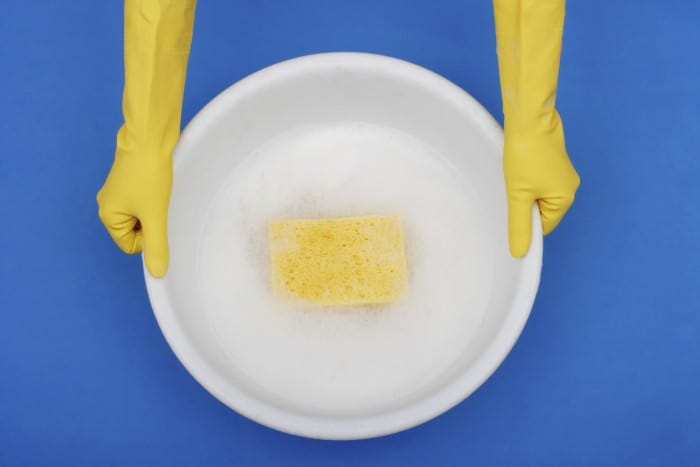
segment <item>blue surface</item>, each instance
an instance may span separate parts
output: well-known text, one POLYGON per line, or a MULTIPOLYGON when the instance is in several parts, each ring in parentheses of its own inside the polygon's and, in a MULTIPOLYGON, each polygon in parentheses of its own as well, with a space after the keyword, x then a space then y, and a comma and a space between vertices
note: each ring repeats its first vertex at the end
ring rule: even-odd
MULTIPOLYGON (((571 156, 583 180, 575 206, 559 229, 546 240, 542 283, 534 310, 521 339, 497 373, 473 396, 440 418, 401 434, 360 442, 321 442, 281 434, 244 419, 215 400, 190 377, 167 346, 151 313, 143 282, 140 259, 120 254, 99 223, 94 197, 109 169, 120 119, 122 14, 120 1, 46 1, 3 0, 0 17, 0 190, 5 226, 0 233, 0 466, 130 466, 134 465, 347 466, 553 465, 682 466, 700 463, 700 183, 700 30, 697 25, 698 1, 570 1, 560 81, 559 106, 565 122, 571 156)), ((221 90, 252 71, 287 58, 321 51, 356 50, 389 54, 431 68, 468 90, 494 114, 501 117, 491 4, 484 0, 200 1, 184 106, 185 122, 221 90)))

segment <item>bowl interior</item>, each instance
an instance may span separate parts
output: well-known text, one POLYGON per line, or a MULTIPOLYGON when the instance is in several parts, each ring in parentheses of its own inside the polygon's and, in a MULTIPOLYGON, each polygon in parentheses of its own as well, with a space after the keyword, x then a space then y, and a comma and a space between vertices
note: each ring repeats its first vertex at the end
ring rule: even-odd
POLYGON ((339 53, 304 57, 272 66, 234 85, 217 97, 194 118, 183 134, 174 154, 175 179, 169 213, 170 269, 165 279, 157 280, 146 274, 149 295, 160 325, 171 347, 196 379, 223 402, 243 414, 262 423, 287 432, 322 438, 360 438, 389 433, 420 423, 448 409, 475 390, 497 367, 515 342, 529 314, 538 284, 541 259, 541 236, 538 213, 533 209, 533 241, 530 253, 522 260, 513 260, 508 253, 505 188, 501 168, 502 132, 493 119, 474 99, 444 79, 417 66, 394 59, 367 54, 339 53), (493 240, 493 272, 486 313, 458 362, 439 379, 397 403, 358 413, 307 410, 263 393, 232 371, 201 315, 202 301, 195 286, 198 245, 208 208, 224 180, 244 156, 280 134, 300 126, 333 122, 363 122, 397 129, 421 139, 445 156, 467 178, 487 215, 480 225, 493 240))

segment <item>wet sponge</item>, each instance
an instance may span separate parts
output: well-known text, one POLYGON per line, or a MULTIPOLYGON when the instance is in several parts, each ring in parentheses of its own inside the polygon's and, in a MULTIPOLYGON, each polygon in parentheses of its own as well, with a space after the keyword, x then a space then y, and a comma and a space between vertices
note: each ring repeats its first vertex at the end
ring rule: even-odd
POLYGON ((307 220, 277 220, 268 222, 268 235, 272 272, 272 287, 276 294, 286 296, 292 295, 318 304, 365 304, 390 302, 400 295, 406 284, 406 263, 403 233, 400 218, 396 216, 368 216, 359 217, 307 220))

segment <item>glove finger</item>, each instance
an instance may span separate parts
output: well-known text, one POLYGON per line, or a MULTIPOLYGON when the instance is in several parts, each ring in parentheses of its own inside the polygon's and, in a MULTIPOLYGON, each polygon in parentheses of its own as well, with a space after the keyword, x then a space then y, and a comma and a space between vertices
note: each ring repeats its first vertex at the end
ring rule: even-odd
POLYGON ((128 214, 122 213, 105 213, 100 209, 99 216, 111 237, 118 247, 127 254, 134 254, 141 252, 141 231, 139 227, 137 218, 128 214))
POLYGON ((147 268, 151 275, 159 278, 164 276, 167 271, 169 260, 167 230, 167 218, 150 218, 144 221, 143 230, 143 246, 144 256, 147 268))
POLYGON ((528 197, 517 198, 509 196, 508 201, 509 231, 509 243, 511 255, 517 258, 524 256, 527 252, 530 246, 532 229, 532 207, 535 199, 528 197))
POLYGON ((574 194, 569 195, 563 195, 539 199, 538 202, 542 220, 543 234, 547 235, 553 231, 558 225, 574 201, 574 194))

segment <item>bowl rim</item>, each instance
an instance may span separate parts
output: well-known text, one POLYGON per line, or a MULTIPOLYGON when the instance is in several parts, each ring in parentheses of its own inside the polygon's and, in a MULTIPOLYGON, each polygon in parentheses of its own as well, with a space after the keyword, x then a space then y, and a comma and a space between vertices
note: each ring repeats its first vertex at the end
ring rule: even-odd
MULTIPOLYGON (((174 312, 167 290, 167 278, 157 279, 149 274, 144 263, 143 268, 149 300, 158 324, 167 342, 179 360, 191 375, 212 395, 233 410, 263 425, 291 434, 320 439, 342 440, 370 438, 399 432, 421 424, 447 411, 468 397, 490 377, 505 359, 521 334, 533 306, 540 280, 543 244, 540 215, 536 205, 533 205, 532 240, 528 254, 522 259, 523 271, 514 294, 513 303, 495 337, 465 372, 435 392, 420 400, 392 411, 356 417, 343 417, 302 415, 290 412, 257 399, 229 383, 210 366, 189 339, 174 312)), ((263 87, 271 81, 310 71, 332 68, 360 68, 412 80, 464 107, 473 114, 481 129, 501 147, 503 135, 501 127, 489 112, 468 93, 445 78, 418 65, 399 59, 376 54, 355 52, 331 52, 304 56, 280 62, 253 73, 224 90, 199 111, 185 128, 173 153, 174 172, 194 140, 223 109, 227 108, 229 102, 263 87)))

